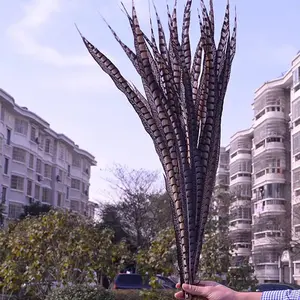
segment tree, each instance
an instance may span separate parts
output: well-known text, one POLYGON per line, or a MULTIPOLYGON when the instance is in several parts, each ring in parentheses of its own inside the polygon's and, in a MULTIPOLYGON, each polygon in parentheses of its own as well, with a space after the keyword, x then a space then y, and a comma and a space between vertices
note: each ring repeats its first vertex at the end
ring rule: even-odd
POLYGON ((1 228, 4 224, 4 218, 5 210, 4 203, 0 203, 0 226, 1 228))
POLYGON ((222 281, 222 276, 226 275, 230 266, 230 260, 231 256, 230 254, 231 244, 229 239, 228 224, 229 220, 228 215, 230 199, 231 195, 227 192, 222 192, 215 190, 212 201, 210 206, 210 210, 208 219, 205 230, 205 236, 201 254, 200 265, 199 267, 202 279, 214 280, 219 282, 222 281))
POLYGON ((139 271, 145 274, 154 275, 162 273, 166 275, 171 275, 178 271, 176 268, 177 259, 176 255, 175 234, 173 228, 167 228, 158 233, 157 236, 151 243, 149 249, 139 250, 137 257, 137 262, 139 266, 139 271))
MULTIPOLYGON (((142 169, 137 170, 128 168, 120 165, 115 165, 110 171, 114 178, 106 179, 110 182, 112 189, 116 191, 118 198, 114 205, 116 214, 118 216, 116 220, 120 220, 123 229, 130 238, 133 245, 137 248, 142 248, 149 247, 151 241, 160 229, 171 223, 171 214, 169 206, 169 199, 167 195, 163 193, 155 187, 159 173, 142 169)), ((104 217, 102 212, 102 219, 104 217)))
POLYGON ((39 202, 33 202, 32 204, 24 206, 24 213, 21 214, 19 218, 20 219, 22 220, 23 219, 27 216, 38 216, 41 214, 45 214, 49 212, 52 208, 51 206, 46 204, 42 204, 39 202))
POLYGON ((105 203, 105 204, 100 205, 100 213, 101 221, 97 225, 100 229, 107 228, 113 231, 114 235, 114 242, 119 242, 123 240, 129 241, 129 236, 126 231, 122 222, 119 211, 117 205, 109 204, 105 203))
POLYGON ((95 271, 104 270, 106 274, 113 276, 123 264, 129 255, 126 244, 122 242, 117 244, 112 243, 113 233, 107 229, 99 230, 92 221, 80 215, 69 212, 55 211, 51 211, 47 214, 41 215, 37 217, 28 217, 11 225, 5 230, 0 233, 0 256, 1 260, 0 265, 0 273, 2 289, 8 292, 19 291, 22 284, 27 284, 29 290, 33 291, 43 297, 45 283, 50 284, 55 281, 63 284, 70 283, 87 283, 95 280, 95 271))
POLYGON ((228 286, 238 291, 250 290, 253 291, 255 290, 255 287, 258 282, 256 278, 253 276, 254 272, 254 268, 249 263, 247 259, 246 259, 243 264, 237 267, 231 268, 228 271, 227 278, 227 282, 228 286))

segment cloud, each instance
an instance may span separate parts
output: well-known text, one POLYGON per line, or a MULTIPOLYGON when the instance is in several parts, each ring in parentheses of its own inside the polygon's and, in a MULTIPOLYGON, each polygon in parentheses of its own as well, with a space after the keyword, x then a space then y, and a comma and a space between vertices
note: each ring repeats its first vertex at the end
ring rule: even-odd
POLYGON ((18 22, 9 27, 8 32, 9 36, 19 45, 18 49, 23 54, 32 56, 37 59, 46 63, 61 67, 68 66, 90 66, 94 64, 94 62, 88 54, 84 55, 64 55, 54 48, 47 46, 41 45, 35 36, 37 31, 40 31, 42 26, 46 24, 50 20, 52 15, 61 11, 63 0, 33 0, 24 7, 24 17, 18 22))

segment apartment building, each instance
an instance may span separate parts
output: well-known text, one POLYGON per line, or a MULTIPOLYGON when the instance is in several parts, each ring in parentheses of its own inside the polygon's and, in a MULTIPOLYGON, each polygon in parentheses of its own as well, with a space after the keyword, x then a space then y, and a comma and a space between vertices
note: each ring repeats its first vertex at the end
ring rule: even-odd
POLYGON ((230 191, 234 197, 231 200, 229 211, 229 233, 234 247, 233 254, 233 266, 240 266, 246 259, 248 260, 251 254, 251 185, 252 163, 252 130, 245 130, 236 133, 231 139, 229 149, 230 161, 229 165, 230 175, 230 191))
POLYGON ((89 192, 91 167, 97 165, 94 156, 82 149, 66 136, 53 131, 48 123, 40 117, 26 108, 18 106, 9 94, 0 89, 0 196, 6 212, 7 220, 17 218, 22 212, 24 206, 37 201, 59 208, 72 210, 90 217, 94 217, 95 204, 89 200, 89 192))
POLYGON ((281 77, 265 83, 256 91, 252 107, 254 112, 253 124, 251 129, 238 132, 232 136, 229 146, 221 149, 220 160, 228 154, 228 167, 222 166, 220 161, 216 184, 220 182, 225 170, 229 170, 229 174, 226 180, 230 191, 234 196, 230 206, 230 236, 235 246, 233 265, 239 265, 243 259, 249 257, 255 269, 255 274, 259 282, 294 282, 300 284, 300 52, 292 62, 291 69, 281 77))
MULTIPOLYGON (((253 204, 252 227, 253 236, 252 257, 256 275, 259 281, 275 281, 282 280, 281 272, 278 260, 283 250, 289 247, 290 238, 291 200, 291 153, 290 149, 291 144, 289 126, 289 120, 291 96, 292 78, 288 73, 283 77, 266 83, 255 92, 255 97, 253 105, 254 114, 253 129, 253 183, 252 188, 253 196, 252 200, 253 204)), ((289 281, 289 278, 284 278, 284 281, 289 281)), ((285 276, 288 276, 285 271, 285 276)))

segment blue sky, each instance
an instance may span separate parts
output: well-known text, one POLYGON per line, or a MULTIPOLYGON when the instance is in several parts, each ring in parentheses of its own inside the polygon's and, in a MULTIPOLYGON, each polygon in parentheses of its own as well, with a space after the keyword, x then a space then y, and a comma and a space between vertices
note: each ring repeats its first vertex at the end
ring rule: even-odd
MULTIPOLYGON (((123 95, 117 90, 109 79, 88 55, 74 26, 75 22, 87 38, 112 59, 128 79, 138 83, 138 78, 126 57, 122 52, 99 15, 102 14, 128 45, 132 45, 132 39, 127 20, 120 9, 119 0, 10 0, 0 5, 0 32, 2 40, 0 50, 1 61, 0 76, 0 87, 10 93, 20 105, 25 106, 40 115, 49 122, 54 130, 65 133, 83 148, 94 154, 98 162, 92 173, 91 195, 93 199, 103 199, 103 189, 107 187, 102 178, 103 174, 101 170, 115 162, 122 163, 134 168, 158 169, 160 166, 150 139, 144 131, 137 117, 123 95)), ((238 47, 226 100, 223 117, 222 142, 227 144, 232 134, 251 125, 252 117, 251 105, 255 89, 268 80, 278 77, 290 67, 291 60, 300 49, 299 19, 300 0, 283 1, 279 0, 231 0, 232 13, 235 4, 238 12, 238 47)), ((148 0, 136 0, 136 4, 141 20, 142 27, 148 32, 148 0)), ((226 0, 215 0, 216 23, 220 24, 223 14, 226 0)), ((166 21, 166 1, 156 0, 158 10, 164 22, 166 21)), ((198 37, 198 22, 194 14, 192 24, 191 37, 195 44, 198 37)), ((131 0, 124 0, 125 4, 130 7, 131 0)), ((199 6, 199 1, 194 1, 194 9, 199 6)), ((184 0, 178 0, 179 5, 183 6, 184 0)), ((168 0, 171 5, 173 0, 168 0)))

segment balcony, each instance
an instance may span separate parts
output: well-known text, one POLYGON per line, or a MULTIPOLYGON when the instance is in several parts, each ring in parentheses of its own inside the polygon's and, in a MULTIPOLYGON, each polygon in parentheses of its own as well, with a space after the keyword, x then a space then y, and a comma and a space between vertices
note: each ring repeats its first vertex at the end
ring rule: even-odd
POLYGON ((242 231, 250 231, 251 229, 251 220, 249 219, 238 219, 231 221, 229 224, 229 231, 233 233, 233 232, 242 231))
POLYGON ((239 172, 235 174, 230 177, 230 184, 235 184, 246 183, 250 183, 251 181, 251 173, 249 172, 239 172))
POLYGON ((276 263, 268 263, 270 264, 262 265, 261 264, 256 266, 255 265, 255 270, 254 274, 257 278, 257 279, 261 281, 268 280, 279 280, 279 271, 278 264, 276 263))
POLYGON ((242 200, 238 199, 238 198, 233 200, 230 204, 230 208, 239 207, 250 207, 251 205, 251 201, 249 196, 249 200, 242 200))
POLYGON ((259 155, 265 151, 270 150, 285 150, 285 146, 283 142, 282 143, 283 139, 281 138, 280 137, 281 141, 280 142, 274 141, 272 141, 268 142, 268 138, 264 140, 263 139, 264 143, 262 147, 261 145, 259 148, 253 150, 253 155, 254 157, 259 155))
POLYGON ((275 246, 279 246, 285 243, 285 239, 283 235, 284 232, 282 231, 274 231, 276 230, 272 231, 258 232, 254 234, 254 238, 252 241, 252 245, 254 249, 254 247, 269 246, 273 247, 275 246))
POLYGON ((239 149, 233 153, 231 155, 230 164, 231 164, 238 160, 251 160, 252 158, 252 153, 251 149, 246 149, 247 148, 243 149, 239 149))
POLYGON ((285 119, 285 113, 282 111, 267 111, 268 108, 266 106, 265 109, 260 112, 260 113, 256 115, 256 118, 254 118, 253 127, 255 128, 259 126, 262 123, 267 120, 269 120, 273 118, 276 119, 285 119))
POLYGON ((252 177, 253 179, 253 184, 254 186, 261 185, 265 182, 267 181, 279 183, 285 183, 286 181, 284 173, 284 170, 281 168, 267 168, 258 172, 252 177))
POLYGON ((251 243, 233 243, 234 247, 231 252, 232 255, 235 256, 250 256, 251 254, 251 243))
POLYGON ((254 215, 257 216, 264 216, 269 214, 271 215, 278 214, 282 214, 286 212, 285 204, 285 200, 283 199, 278 199, 266 198, 255 203, 254 208, 254 215))

